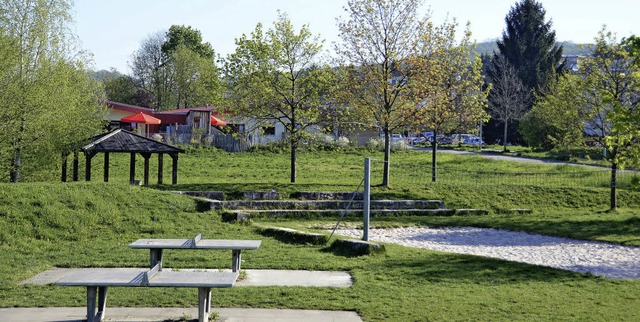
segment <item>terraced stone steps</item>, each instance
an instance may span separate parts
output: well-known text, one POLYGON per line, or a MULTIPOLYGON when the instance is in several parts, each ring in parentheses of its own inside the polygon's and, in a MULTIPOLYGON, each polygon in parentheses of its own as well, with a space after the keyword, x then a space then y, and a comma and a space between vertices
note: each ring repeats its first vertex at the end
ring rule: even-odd
MULTIPOLYGON (((243 220, 253 217, 275 217, 282 216, 293 217, 316 216, 330 216, 335 217, 344 214, 357 215, 362 213, 364 203, 362 193, 344 192, 297 192, 288 197, 292 199, 280 200, 285 196, 280 196, 277 191, 271 190, 269 191, 250 191, 244 192, 244 200, 225 200, 225 193, 212 191, 198 191, 176 192, 200 198, 203 208, 213 210, 227 210, 227 220, 243 220), (355 197, 355 201, 350 199, 355 197)), ((391 215, 438 216, 469 215, 482 215, 487 214, 487 210, 467 209, 446 209, 443 201, 439 200, 370 200, 370 210, 372 215, 391 215)))
MULTIPOLYGON (((237 212, 245 213, 252 217, 259 217, 263 216, 270 217, 277 217, 281 216, 288 217, 302 217, 311 215, 325 217, 338 217, 344 212, 348 215, 362 215, 363 211, 362 209, 339 210, 337 209, 325 210, 257 210, 237 210, 237 212)), ((466 215, 483 215, 487 214, 487 210, 467 209, 372 209, 369 213, 372 215, 389 216, 399 215, 418 216, 443 216, 466 215)))
MULTIPOLYGON (((212 210, 218 210, 222 209, 231 210, 319 210, 345 210, 349 205, 349 201, 345 200, 232 200, 228 201, 208 200, 212 210)), ((398 210, 398 211, 410 209, 419 210, 431 210, 444 209, 444 202, 439 200, 372 200, 370 204, 370 209, 375 210, 398 210)), ((361 212, 363 208, 363 200, 355 200, 350 205, 349 209, 359 209, 361 212)))

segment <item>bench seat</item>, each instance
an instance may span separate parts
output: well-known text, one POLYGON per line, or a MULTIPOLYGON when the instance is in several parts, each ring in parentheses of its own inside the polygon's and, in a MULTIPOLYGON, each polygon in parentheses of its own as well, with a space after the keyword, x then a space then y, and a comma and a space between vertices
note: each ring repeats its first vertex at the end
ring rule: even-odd
POLYGON ((98 322, 104 319, 106 307, 107 291, 109 287, 187 287, 198 288, 198 321, 203 322, 208 322, 211 310, 211 288, 228 288, 234 285, 239 275, 237 272, 195 271, 159 271, 159 265, 150 270, 142 269, 98 268, 84 269, 73 274, 67 275, 55 283, 61 286, 83 286, 87 288, 87 321, 92 322, 98 322), (96 299, 98 303, 96 308, 96 299))

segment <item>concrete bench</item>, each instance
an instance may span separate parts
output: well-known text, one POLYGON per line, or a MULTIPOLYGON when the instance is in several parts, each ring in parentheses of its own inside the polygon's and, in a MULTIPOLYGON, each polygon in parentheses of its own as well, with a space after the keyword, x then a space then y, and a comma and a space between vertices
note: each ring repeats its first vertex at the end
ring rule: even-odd
POLYGON ((211 288, 225 288, 232 287, 235 283, 239 274, 234 272, 188 271, 161 271, 159 262, 154 268, 147 270, 134 271, 115 268, 95 268, 83 270, 60 279, 56 284, 62 286, 83 286, 87 288, 87 321, 92 322, 104 321, 107 295, 108 287, 181 287, 198 288, 198 322, 208 322, 211 311, 211 288))
POLYGON ((139 239, 128 246, 135 249, 150 249, 150 267, 152 268, 159 264, 162 271, 162 257, 164 249, 179 249, 188 250, 207 249, 228 250, 232 250, 232 272, 239 272, 241 263, 241 250, 253 250, 259 248, 261 240, 230 240, 208 239, 203 239, 203 234, 200 234, 192 239, 139 239))

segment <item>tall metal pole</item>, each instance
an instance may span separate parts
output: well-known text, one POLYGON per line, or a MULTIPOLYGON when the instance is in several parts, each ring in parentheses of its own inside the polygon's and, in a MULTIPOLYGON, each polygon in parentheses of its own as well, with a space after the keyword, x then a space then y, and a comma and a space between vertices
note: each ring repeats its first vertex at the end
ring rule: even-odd
POLYGON ((363 205, 363 210, 364 214, 363 223, 363 240, 368 242, 369 238, 369 228, 370 206, 370 158, 365 158, 364 167, 364 182, 363 205))

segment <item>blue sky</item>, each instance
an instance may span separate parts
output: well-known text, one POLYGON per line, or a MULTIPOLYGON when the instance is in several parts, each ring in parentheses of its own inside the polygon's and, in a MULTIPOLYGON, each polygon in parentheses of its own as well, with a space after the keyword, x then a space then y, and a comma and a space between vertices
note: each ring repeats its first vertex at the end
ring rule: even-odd
MULTIPOLYGON (((348 0, 184 0, 75 0, 75 30, 83 48, 93 54, 95 69, 106 69, 113 67, 126 74, 131 73, 128 64, 133 52, 139 48, 141 41, 151 34, 160 31, 166 31, 172 24, 188 25, 201 31, 204 41, 210 42, 216 52, 224 57, 235 50, 234 39, 252 31, 259 22, 270 28, 279 10, 288 14, 297 29, 308 23, 311 31, 326 39, 325 48, 330 49, 333 42, 339 41, 336 17, 345 17, 343 9, 348 0)), ((614 32, 621 38, 633 34, 640 35, 640 24, 638 17, 640 10, 640 0, 538 0, 546 10, 548 19, 552 20, 558 40, 579 43, 591 42, 603 25, 607 25, 607 29, 614 32)), ((516 0, 425 0, 424 12, 430 7, 432 20, 441 24, 447 16, 457 18, 463 25, 470 20, 473 36, 478 42, 499 38, 505 25, 504 19, 516 0)))

